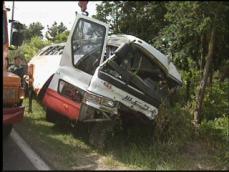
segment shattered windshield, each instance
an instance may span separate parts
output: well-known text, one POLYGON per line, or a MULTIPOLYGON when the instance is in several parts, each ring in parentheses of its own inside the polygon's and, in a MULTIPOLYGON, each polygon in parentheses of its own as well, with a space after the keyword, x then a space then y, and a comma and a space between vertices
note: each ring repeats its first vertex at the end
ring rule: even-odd
POLYGON ((84 19, 80 19, 73 34, 72 42, 72 46, 73 62, 74 66, 86 72, 92 74, 91 70, 94 70, 99 64, 103 48, 106 29, 104 26, 98 24, 84 19))
MULTIPOLYGON (((156 63, 143 52, 138 48, 135 47, 134 51, 130 52, 129 53, 122 57, 114 58, 114 61, 117 66, 111 65, 105 65, 102 70, 104 72, 122 81, 123 81, 129 85, 143 92, 146 92, 145 88, 147 88, 151 89, 154 95, 159 101, 162 97, 166 96, 168 89, 168 85, 167 78, 165 74, 158 64, 156 63), (133 78, 133 77, 137 79, 138 81, 142 83, 143 84, 137 84, 133 78), (121 68, 122 72, 119 72, 121 68), (140 85, 146 85, 142 87, 140 85)), ((106 54, 111 54, 115 51, 113 47, 109 47, 108 46, 106 54)))

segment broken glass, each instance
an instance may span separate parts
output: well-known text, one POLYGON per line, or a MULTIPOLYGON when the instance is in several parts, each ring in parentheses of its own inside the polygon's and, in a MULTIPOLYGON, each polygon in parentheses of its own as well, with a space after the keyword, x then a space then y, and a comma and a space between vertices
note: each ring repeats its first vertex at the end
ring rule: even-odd
MULTIPOLYGON (((130 49, 130 51, 121 57, 114 57, 109 63, 108 61, 108 65, 104 66, 102 70, 107 73, 122 81, 123 81, 127 84, 151 96, 159 102, 167 96, 168 92, 168 86, 167 79, 166 75, 157 63, 156 63, 142 51, 137 47, 133 47, 135 48, 130 49)), ((113 47, 112 51, 109 46, 106 53, 109 54, 113 54, 115 49, 113 47)))
POLYGON ((78 22, 76 29, 73 34, 72 43, 73 62, 74 66, 82 70, 87 73, 92 74, 93 74, 96 68, 98 67, 101 57, 103 46, 105 36, 106 28, 103 26, 93 22, 84 19, 80 19, 78 22))

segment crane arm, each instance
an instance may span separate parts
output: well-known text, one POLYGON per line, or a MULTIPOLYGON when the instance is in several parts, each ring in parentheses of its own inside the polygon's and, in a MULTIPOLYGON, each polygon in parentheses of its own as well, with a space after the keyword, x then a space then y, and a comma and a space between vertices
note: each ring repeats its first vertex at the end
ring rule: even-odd
POLYGON ((85 12, 87 8, 88 1, 86 0, 82 1, 78 1, 80 2, 78 4, 81 9, 82 12, 85 12))

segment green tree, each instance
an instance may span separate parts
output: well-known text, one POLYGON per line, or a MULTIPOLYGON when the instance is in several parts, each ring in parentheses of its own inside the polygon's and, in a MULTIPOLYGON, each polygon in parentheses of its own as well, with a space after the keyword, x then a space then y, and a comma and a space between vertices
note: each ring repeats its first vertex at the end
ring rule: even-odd
POLYGON ((25 25, 23 25, 23 29, 24 37, 25 41, 31 40, 31 38, 37 36, 41 38, 43 38, 42 30, 44 29, 43 25, 39 22, 33 22, 33 23, 28 26, 28 27, 25 25))
POLYGON ((121 1, 103 1, 100 5, 97 4, 96 8, 97 14, 92 16, 92 17, 102 21, 109 24, 110 28, 110 33, 118 33, 119 31, 118 27, 118 23, 117 22, 120 16, 120 13, 117 12, 121 10, 120 9, 121 1))
POLYGON ((186 101, 193 101, 195 98, 196 104, 194 116, 196 122, 200 124, 200 116, 205 93, 205 89, 208 83, 212 86, 212 79, 215 71, 219 70, 228 63, 229 41, 229 22, 226 22, 229 17, 229 2, 193 2, 189 1, 181 2, 161 2, 133 1, 125 2, 121 1, 111 2, 106 1, 96 6, 97 14, 93 17, 108 23, 110 24, 111 33, 121 33, 134 35, 152 44, 165 54, 169 55, 178 68, 182 70, 184 82, 186 87, 186 101), (200 86, 196 89, 198 85, 200 86))
POLYGON ((228 17, 228 3, 224 2, 187 2, 170 2, 166 4, 167 11, 165 18, 168 23, 161 31, 158 37, 155 38, 155 46, 163 51, 167 50, 167 54, 171 55, 173 60, 179 67, 188 73, 188 76, 186 82, 187 90, 191 87, 190 84, 195 71, 200 70, 202 74, 202 78, 200 83, 200 87, 197 92, 196 97, 196 109, 194 115, 194 120, 196 123, 200 123, 200 114, 201 114, 207 80, 214 72, 227 57, 228 45, 229 30, 228 26, 228 22, 225 22, 228 17))
POLYGON ((100 20, 110 24, 110 33, 123 33, 133 35, 145 40, 146 41, 151 43, 153 39, 164 26, 165 25, 164 16, 166 10, 165 6, 165 2, 160 2, 138 1, 131 1, 127 2, 120 1, 110 2, 106 1, 97 6, 97 14, 93 17, 100 20))
POLYGON ((65 31, 57 35, 56 36, 54 40, 55 43, 59 43, 66 42, 68 38, 70 32, 69 31, 65 31))
MULTIPOLYGON (((67 29, 62 22, 59 24, 56 23, 58 22, 54 22, 52 26, 51 27, 47 26, 48 28, 48 30, 45 35, 46 38, 51 41, 55 41, 57 35, 58 35, 66 31, 67 29)), ((65 34, 67 34, 66 32, 65 34)))
POLYGON ((201 119, 201 113, 203 108, 203 104, 206 86, 207 86, 207 80, 209 76, 211 76, 214 71, 214 69, 218 66, 214 66, 212 70, 211 68, 214 64, 213 61, 217 61, 219 62, 223 55, 224 55, 224 58, 227 58, 227 54, 223 54, 222 54, 220 49, 226 49, 228 53, 229 47, 228 47, 223 46, 226 45, 228 46, 228 42, 224 42, 224 38, 226 34, 228 38, 229 36, 229 29, 228 24, 225 24, 225 20, 229 17, 229 4, 224 4, 223 2, 219 2, 215 3, 212 2, 207 5, 209 11, 212 11, 209 15, 210 23, 209 21, 209 26, 206 30, 206 33, 209 34, 208 48, 206 58, 206 63, 204 67, 203 76, 200 83, 200 88, 198 91, 196 99, 197 101, 197 105, 194 114, 194 122, 195 120, 198 125, 200 123, 201 119), (218 48, 217 45, 221 45, 218 48), (221 55, 221 57, 219 56, 217 55, 221 55), (223 45, 224 44, 221 43, 226 43, 223 45))
POLYGON ((160 2, 138 1, 130 1, 132 2, 125 3, 121 11, 121 18, 119 23, 120 31, 121 33, 125 33, 136 36, 150 43, 152 43, 153 38, 158 35, 158 33, 165 25, 164 16, 166 11, 165 6, 165 2, 160 2))

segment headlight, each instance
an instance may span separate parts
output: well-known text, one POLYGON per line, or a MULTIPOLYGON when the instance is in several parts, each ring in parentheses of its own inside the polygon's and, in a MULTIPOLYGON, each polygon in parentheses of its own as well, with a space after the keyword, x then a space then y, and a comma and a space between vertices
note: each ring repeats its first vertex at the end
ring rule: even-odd
POLYGON ((19 93, 19 97, 20 99, 24 99, 25 95, 24 89, 22 88, 20 88, 19 93))
POLYGON ((69 83, 62 80, 59 80, 58 88, 58 92, 62 95, 74 101, 81 102, 82 98, 80 89, 69 83))
POLYGON ((115 106, 115 102, 111 100, 106 98, 102 98, 101 100, 101 104, 109 107, 114 107, 115 106))
POLYGON ((93 94, 91 94, 87 92, 86 92, 84 97, 84 101, 88 101, 98 104, 100 104, 101 100, 101 97, 99 97, 93 94))
POLYGON ((3 104, 13 104, 18 102, 18 89, 16 88, 10 87, 6 87, 8 88, 4 88, 3 93, 3 104))
POLYGON ((91 102, 105 106, 113 108, 114 106, 115 108, 116 103, 117 102, 115 102, 111 99, 101 96, 95 94, 87 93, 89 92, 85 93, 84 102, 87 101, 91 102))

